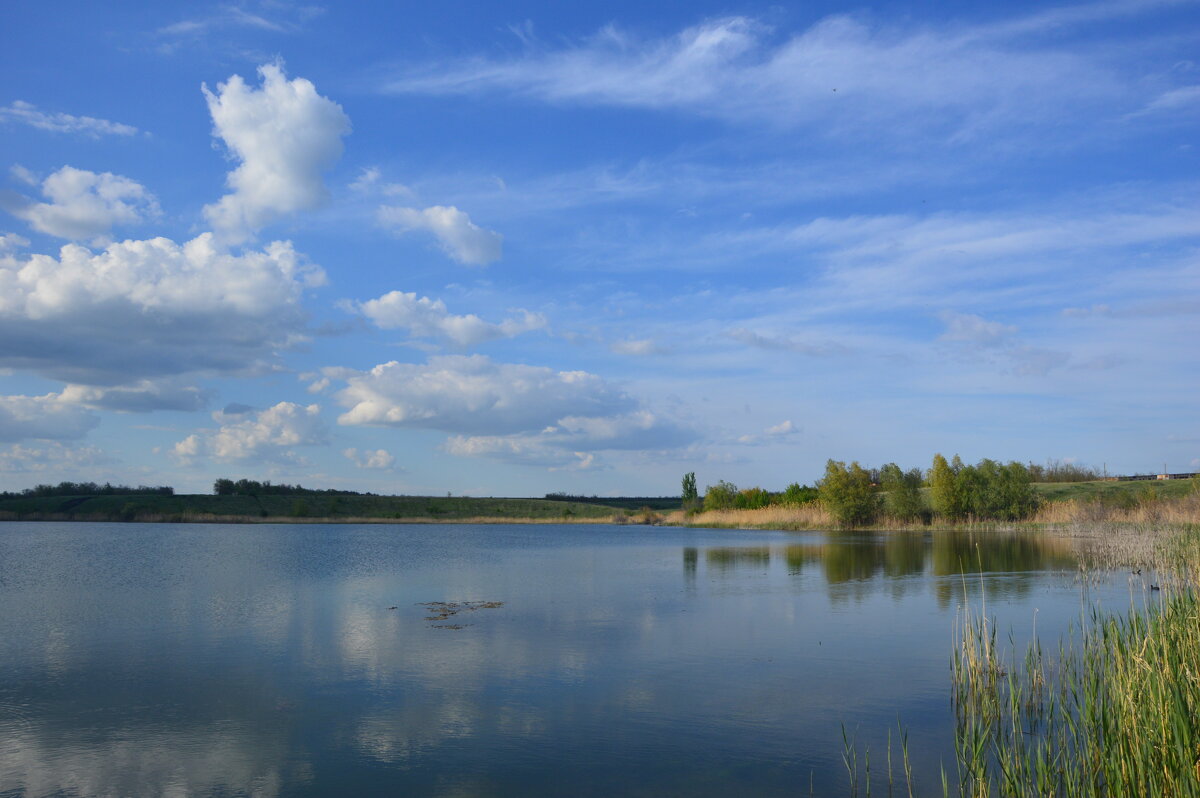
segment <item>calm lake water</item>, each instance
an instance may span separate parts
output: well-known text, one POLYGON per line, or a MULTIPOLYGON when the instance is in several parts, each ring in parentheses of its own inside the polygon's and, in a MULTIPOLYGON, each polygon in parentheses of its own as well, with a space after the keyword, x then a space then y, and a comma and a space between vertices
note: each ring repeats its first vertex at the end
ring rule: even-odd
POLYGON ((874 794, 886 795, 888 733, 905 726, 920 794, 941 795, 939 767, 954 771, 949 665, 955 619, 965 602, 997 616, 1003 636, 1026 639, 1035 623, 1043 639, 1058 637, 1091 601, 1121 611, 1142 593, 1126 573, 1085 586, 1065 545, 1026 537, 968 537, 962 534, 810 534, 598 526, 242 525, 0 524, 0 795, 428 795, 432 796, 807 795, 847 794, 841 729, 856 739, 860 762, 869 747, 874 794), (431 602, 502 602, 501 606, 426 607, 431 602))

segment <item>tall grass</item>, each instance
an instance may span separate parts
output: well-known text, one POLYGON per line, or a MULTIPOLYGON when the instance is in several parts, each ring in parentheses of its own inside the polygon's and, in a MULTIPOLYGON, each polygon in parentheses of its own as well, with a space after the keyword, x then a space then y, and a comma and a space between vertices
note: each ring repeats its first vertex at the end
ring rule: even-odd
POLYGON ((984 613, 964 615, 952 661, 959 793, 965 796, 1200 796, 1200 600, 1192 586, 1200 572, 1200 537, 1194 532, 1176 536, 1172 545, 1161 548, 1154 563, 1168 583, 1147 595, 1143 607, 1132 607, 1124 615, 1104 615, 1094 609, 1083 618, 1077 630, 1059 645, 1057 656, 1049 663, 1035 638, 1019 661, 1013 648, 997 646, 994 625, 984 613))

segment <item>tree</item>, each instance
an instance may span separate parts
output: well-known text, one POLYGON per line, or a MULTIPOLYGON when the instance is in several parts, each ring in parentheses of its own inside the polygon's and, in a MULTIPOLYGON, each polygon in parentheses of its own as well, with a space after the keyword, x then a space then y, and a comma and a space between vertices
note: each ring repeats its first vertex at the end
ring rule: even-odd
POLYGON ((699 503, 699 498, 695 474, 694 472, 687 472, 682 479, 682 491, 681 496, 684 511, 690 511, 695 510, 699 503))
POLYGON ((927 522, 930 512, 921 493, 923 479, 920 470, 915 468, 904 473, 895 463, 888 463, 880 469, 880 486, 886 492, 888 510, 891 515, 900 521, 909 522, 920 520, 927 522))
POLYGON ((733 509, 739 489, 732 483, 722 480, 714 486, 707 486, 703 506, 704 511, 714 510, 733 509))
POLYGON ((871 523, 877 518, 879 510, 879 497, 874 491, 869 473, 855 461, 848 467, 843 462, 830 459, 827 463, 825 475, 820 484, 820 498, 840 527, 851 528, 865 526, 871 523))
POLYGON ((819 500, 819 489, 806 486, 802 486, 798 483, 792 483, 787 486, 780 499, 780 503, 791 506, 795 506, 819 500))
POLYGON ((956 454, 954 459, 958 469, 951 466, 939 452, 934 456, 929 477, 931 503, 933 511, 947 520, 954 521, 962 520, 966 517, 968 509, 960 492, 958 475, 962 468, 961 461, 956 454))

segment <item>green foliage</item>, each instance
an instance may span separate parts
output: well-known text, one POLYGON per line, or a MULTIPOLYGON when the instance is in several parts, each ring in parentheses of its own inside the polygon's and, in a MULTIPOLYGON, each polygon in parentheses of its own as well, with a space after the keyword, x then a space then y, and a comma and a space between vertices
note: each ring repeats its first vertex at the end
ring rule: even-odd
MULTIPOLYGON (((959 521, 966 517, 968 509, 965 501, 959 490, 958 471, 947 462, 943 455, 939 453, 934 456, 929 476, 930 496, 933 511, 938 515, 950 521, 959 521)), ((955 454, 955 461, 961 470, 961 461, 955 454)))
POLYGON ((721 479, 715 486, 707 486, 702 508, 706 511, 730 509, 734 508, 738 491, 736 485, 721 479))
POLYGON ((950 464, 939 454, 934 457, 930 478, 931 496, 934 511, 948 520, 961 521, 966 519, 1012 521, 1026 518, 1036 510, 1039 502, 1032 484, 1032 474, 1026 466, 1015 462, 1004 464, 985 458, 973 466, 963 465, 957 454, 950 464))
POLYGON ((307 502, 302 499, 299 499, 293 502, 290 513, 292 517, 307 517, 310 513, 307 502))
POLYGON ((771 502, 771 494, 760 487, 755 487, 739 491, 734 498, 734 507, 737 509, 760 509, 768 506, 771 502))
POLYGON ((880 487, 885 491, 888 512, 895 518, 904 522, 922 521, 927 523, 932 516, 921 493, 923 478, 920 469, 914 468, 906 472, 901 470, 895 463, 888 463, 880 469, 880 487))
POLYGON ((695 474, 694 472, 687 472, 682 479, 682 490, 681 497, 684 502, 694 501, 699 498, 695 474))
POLYGON ((877 518, 880 507, 879 497, 874 491, 869 473, 854 461, 847 467, 844 462, 829 460, 819 488, 820 499, 840 526, 850 528, 865 526, 871 523, 877 518))
POLYGON ((779 498, 778 503, 789 506, 797 506, 819 500, 819 491, 816 487, 803 486, 798 483, 793 482, 787 486, 785 490, 779 498))

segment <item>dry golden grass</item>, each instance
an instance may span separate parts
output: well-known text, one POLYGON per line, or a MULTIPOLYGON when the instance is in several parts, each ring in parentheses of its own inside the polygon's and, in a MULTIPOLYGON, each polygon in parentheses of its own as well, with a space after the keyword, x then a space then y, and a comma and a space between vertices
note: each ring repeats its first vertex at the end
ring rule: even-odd
POLYGON ((688 516, 682 511, 670 512, 665 519, 666 524, 683 526, 725 528, 811 530, 832 528, 834 523, 828 511, 818 502, 796 506, 774 506, 753 510, 714 510, 688 516))
POLYGON ((1200 494, 1193 493, 1183 497, 1140 502, 1128 507, 1115 506, 1096 501, 1071 500, 1049 503, 1042 506, 1031 521, 1044 524, 1088 524, 1099 523, 1156 524, 1177 525, 1200 524, 1200 494))

